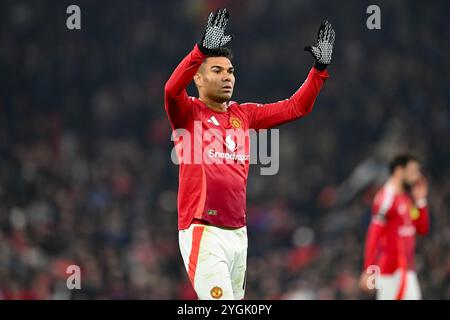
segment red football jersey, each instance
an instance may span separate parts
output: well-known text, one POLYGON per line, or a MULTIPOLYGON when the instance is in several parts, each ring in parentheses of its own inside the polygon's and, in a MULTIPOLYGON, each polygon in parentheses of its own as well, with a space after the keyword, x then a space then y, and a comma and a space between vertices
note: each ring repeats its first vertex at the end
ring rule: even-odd
POLYGON ((409 195, 404 192, 399 193, 395 191, 392 185, 388 183, 380 189, 375 196, 372 209, 372 220, 369 229, 366 242, 364 266, 365 270, 371 265, 375 265, 379 266, 381 274, 390 274, 398 269, 405 270, 414 270, 415 241, 416 233, 423 234, 428 233, 429 225, 428 210, 426 206, 418 208, 413 204, 409 195))
POLYGON ((312 68, 306 80, 296 93, 288 99, 274 103, 267 104, 249 103, 242 104, 232 101, 228 102, 226 112, 218 112, 211 109, 198 98, 188 96, 186 88, 206 57, 196 46, 177 67, 165 86, 165 109, 174 131, 174 138, 178 158, 180 162, 178 200, 178 230, 187 229, 194 218, 205 220, 216 226, 236 228, 246 226, 246 189, 250 154, 249 129, 268 129, 302 117, 311 112, 314 102, 328 75, 327 71, 319 71, 312 68))

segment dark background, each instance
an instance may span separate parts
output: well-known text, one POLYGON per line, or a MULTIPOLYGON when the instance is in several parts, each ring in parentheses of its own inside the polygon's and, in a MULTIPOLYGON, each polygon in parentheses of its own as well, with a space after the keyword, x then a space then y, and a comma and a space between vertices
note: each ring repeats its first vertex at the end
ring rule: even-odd
POLYGON ((170 162, 170 126, 163 107, 163 85, 176 65, 191 49, 202 33, 209 11, 225 6, 232 12, 228 30, 236 36, 232 44, 236 74, 235 101, 271 102, 289 97, 302 84, 313 62, 311 57, 302 47, 314 43, 320 22, 327 17, 336 29, 335 50, 328 80, 315 105, 314 111, 306 118, 280 127, 280 172, 274 176, 259 176, 259 165, 252 166, 248 184, 248 220, 249 246, 247 299, 372 299, 358 291, 358 279, 361 271, 364 239, 370 216, 371 197, 386 177, 386 161, 399 152, 409 150, 420 156, 430 183, 431 234, 418 240, 417 267, 424 299, 450 299, 450 173, 449 169, 450 39, 448 23, 449 1, 251 1, 22 1, 2 0, 0 12, 0 299, 195 299, 178 250, 176 201, 178 167, 170 162), (72 263, 82 267, 82 290, 67 290, 65 268, 72 263), (73 31, 66 29, 66 7, 71 4, 80 5, 82 29, 73 31), (381 6, 381 30, 366 29, 366 7, 372 3, 381 6))

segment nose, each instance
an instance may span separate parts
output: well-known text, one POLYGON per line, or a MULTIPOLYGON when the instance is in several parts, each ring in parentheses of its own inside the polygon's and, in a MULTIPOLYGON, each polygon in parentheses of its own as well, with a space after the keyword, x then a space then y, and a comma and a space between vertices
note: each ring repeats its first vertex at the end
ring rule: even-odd
POLYGON ((231 75, 228 74, 222 78, 222 81, 224 85, 227 85, 232 86, 232 79, 231 75))
POLYGON ((225 82, 231 82, 231 75, 229 73, 225 73, 223 78, 221 79, 225 82))

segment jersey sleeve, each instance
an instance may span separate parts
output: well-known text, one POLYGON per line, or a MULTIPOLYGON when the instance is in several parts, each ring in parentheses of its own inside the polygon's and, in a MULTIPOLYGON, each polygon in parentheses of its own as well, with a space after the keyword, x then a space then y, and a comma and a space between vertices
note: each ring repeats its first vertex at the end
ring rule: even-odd
POLYGON ((206 56, 199 50, 196 44, 193 49, 180 63, 176 68, 165 85, 164 92, 165 110, 174 128, 182 127, 185 122, 190 119, 193 111, 188 96, 186 89, 190 82, 192 81, 193 77, 204 60, 206 56))
POLYGON ((366 271, 369 266, 373 265, 377 265, 377 261, 379 250, 380 238, 383 233, 385 228, 384 224, 377 223, 373 218, 369 226, 366 238, 364 253, 364 271, 366 271))
POLYGON ((391 186, 387 185, 384 189, 377 193, 374 199, 372 207, 372 220, 376 221, 380 224, 385 224, 392 214, 392 208, 394 204, 395 192, 391 186))
POLYGON ((268 129, 294 120, 302 117, 308 114, 312 111, 314 103, 324 83, 329 76, 326 70, 320 71, 312 67, 307 78, 298 90, 289 98, 278 102, 265 104, 255 103, 244 103, 245 109, 244 109, 248 116, 250 128, 257 129, 268 129))
POLYGON ((395 193, 391 186, 387 185, 384 189, 377 193, 374 199, 372 207, 372 216, 366 238, 364 253, 364 270, 367 270, 368 267, 372 265, 376 265, 379 251, 380 238, 384 231, 390 217, 392 208, 394 201, 395 193))

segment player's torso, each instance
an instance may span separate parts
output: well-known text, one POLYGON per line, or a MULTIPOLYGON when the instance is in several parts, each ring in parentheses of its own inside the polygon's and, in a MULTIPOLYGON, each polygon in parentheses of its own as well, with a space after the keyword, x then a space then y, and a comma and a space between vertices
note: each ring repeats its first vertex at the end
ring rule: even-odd
POLYGON ((183 203, 188 203, 193 198, 193 194, 200 194, 197 198, 200 203, 201 211, 196 210, 195 218, 207 220, 216 225, 222 226, 239 227, 245 225, 246 187, 250 160, 250 151, 249 122, 246 114, 237 103, 230 104, 226 112, 217 112, 209 108, 202 102, 195 98, 190 97, 191 106, 194 110, 192 120, 186 123, 185 129, 193 136, 191 150, 193 164, 182 163, 180 169, 180 181, 179 196, 181 200, 181 211, 192 211, 192 209, 183 210, 183 203), (198 186, 189 186, 200 177, 204 177, 198 186))
POLYGON ((415 239, 416 229, 411 217, 412 211, 414 207, 410 198, 406 193, 395 194, 392 206, 387 213, 388 219, 385 233, 382 239, 382 245, 383 251, 382 259, 387 260, 383 263, 390 269, 402 267, 412 269, 414 268, 414 261, 415 239))
MULTIPOLYGON (((205 165, 212 165, 210 166, 205 166, 205 170, 216 170, 218 165, 221 170, 231 170, 235 172, 239 172, 247 174, 250 157, 250 149, 249 122, 245 113, 237 103, 231 103, 226 112, 217 112, 207 107, 200 101, 196 98, 191 98, 196 110, 194 113, 193 121, 189 124, 189 131, 194 133, 196 140, 197 146, 201 146, 202 159, 205 165)), ((199 155, 200 147, 193 151, 199 155)))
POLYGON ((416 230, 411 217, 414 207, 411 200, 407 195, 403 193, 395 196, 394 202, 392 208, 391 218, 392 222, 388 225, 388 229, 392 234, 393 237, 409 238, 415 236, 416 230))

